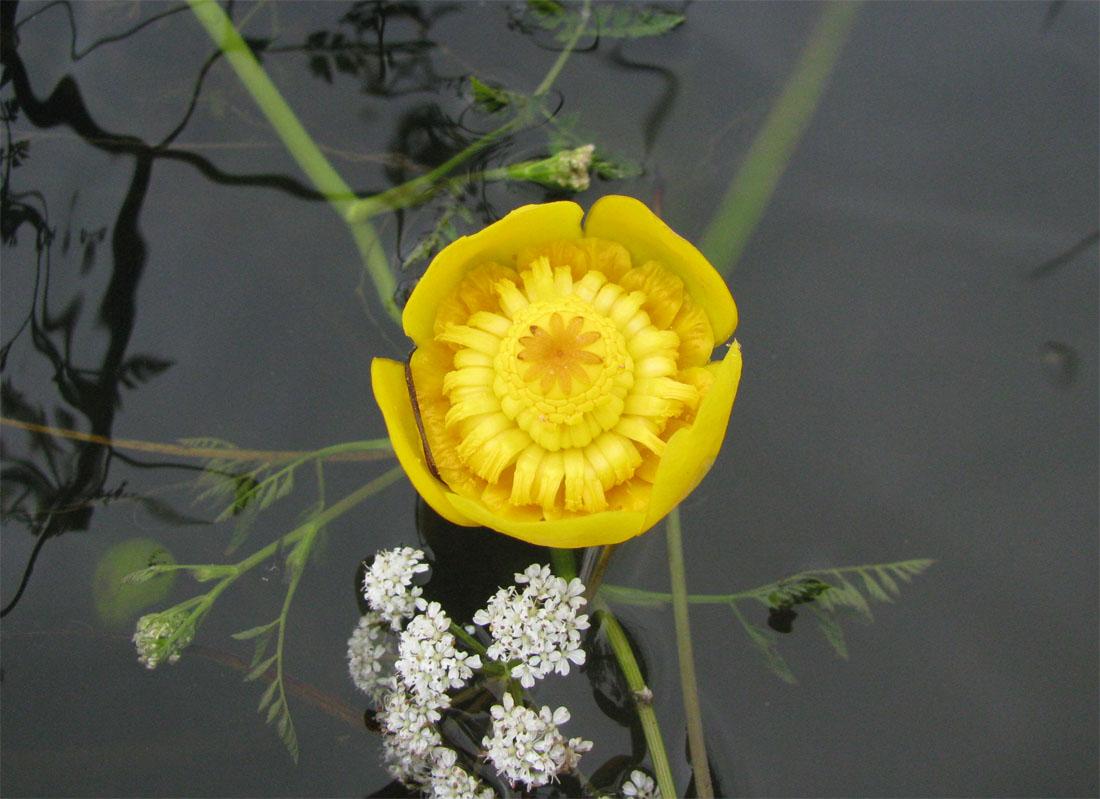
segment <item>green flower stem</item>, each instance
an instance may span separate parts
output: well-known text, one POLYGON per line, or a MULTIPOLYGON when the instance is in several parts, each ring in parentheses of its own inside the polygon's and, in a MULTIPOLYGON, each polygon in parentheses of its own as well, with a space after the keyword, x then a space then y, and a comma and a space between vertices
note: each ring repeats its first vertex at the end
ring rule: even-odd
POLYGON ((601 598, 597 597, 594 604, 602 629, 606 635, 634 698, 661 795, 665 797, 678 797, 655 712, 652 706, 652 694, 645 682, 626 635, 612 612, 601 598))
POLYGON ((478 640, 467 632, 458 624, 452 621, 449 630, 455 637, 461 640, 478 654, 482 656, 486 655, 486 647, 478 640))
POLYGON ((356 200, 354 193, 328 161, 256 59, 228 17, 215 0, 188 0, 193 12, 217 46, 221 49, 240 79, 299 165, 340 216, 345 219, 378 295, 390 316, 399 322, 400 314, 394 298, 396 283, 376 233, 368 222, 351 220, 347 216, 348 209, 356 200))
POLYGON ((530 120, 529 112, 524 108, 517 116, 475 141, 444 163, 421 176, 374 196, 355 200, 346 208, 345 215, 349 223, 357 223, 389 211, 401 209, 423 202, 444 187, 456 186, 466 182, 470 178, 464 178, 448 184, 440 185, 442 178, 478 152, 502 136, 530 120))
POLYGON ((798 61, 764 123, 749 148, 742 163, 701 240, 700 249, 724 276, 728 277, 739 258, 755 226, 767 205, 818 105, 845 43, 857 7, 857 3, 834 0, 824 6, 798 61))
POLYGON ((591 12, 591 5, 590 0, 584 0, 579 16, 578 25, 553 65, 535 91, 533 97, 538 98, 545 94, 549 91, 587 27, 591 12))
MULTIPOLYGON (((180 611, 196 607, 190 613, 191 624, 196 627, 223 591, 249 570, 269 559, 282 549, 293 544, 297 545, 304 538, 312 538, 320 528, 358 504, 397 481, 404 474, 400 466, 391 469, 345 497, 302 525, 235 564, 214 567, 215 573, 222 577, 212 589, 204 594, 185 601, 171 610, 180 611)), ((211 569, 210 565, 187 565, 173 564, 172 570, 180 568, 200 573, 205 569, 211 569)), ((170 643, 175 641, 182 629, 181 627, 170 639, 170 643)), ((291 555, 301 551, 296 546, 291 555)), ((170 570, 165 567, 156 567, 160 570, 170 570)))
MULTIPOLYGON (((440 180, 465 161, 500 137, 529 122, 532 118, 533 106, 538 104, 526 103, 521 107, 516 116, 498 128, 488 133, 439 166, 424 175, 372 197, 360 199, 352 203, 345 214, 350 223, 367 219, 385 212, 410 206, 422 201, 441 189, 440 180)), ((587 26, 590 15, 590 0, 585 0, 579 16, 580 21, 576 29, 532 96, 532 100, 537 100, 550 90, 587 26)), ((496 179, 520 179, 505 169, 483 173, 496 179)), ((465 178, 457 181, 458 186, 472 178, 465 178)))
POLYGON ((573 549, 551 548, 551 563, 554 574, 568 582, 577 576, 577 569, 575 555, 573 549))
MULTIPOLYGON (((651 703, 652 694, 646 685, 626 634, 610 609, 599 595, 589 600, 597 616, 635 699, 637 709, 662 796, 669 797, 677 796, 668 761, 656 716, 651 703)), ((572 549, 552 548, 551 553, 553 568, 556 575, 568 581, 577 576, 576 558, 572 549)), ((602 546, 597 573, 601 576, 615 545, 602 546)), ((598 585, 598 575, 591 585, 598 585)))
POLYGON ((674 507, 666 520, 666 528, 674 620, 680 669, 682 691, 687 723, 689 749, 695 778, 696 794, 700 799, 711 799, 714 795, 706 751, 705 738, 699 702, 698 688, 693 657, 686 587, 685 569, 681 537, 681 527, 678 507, 674 507))

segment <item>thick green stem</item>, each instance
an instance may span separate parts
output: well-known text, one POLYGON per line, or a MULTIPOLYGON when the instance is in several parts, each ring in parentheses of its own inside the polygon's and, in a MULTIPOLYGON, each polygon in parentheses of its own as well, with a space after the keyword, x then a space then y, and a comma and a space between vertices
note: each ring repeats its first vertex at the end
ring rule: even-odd
POLYGON ((388 313, 396 320, 401 319, 394 297, 396 283, 376 233, 367 221, 347 221, 347 210, 356 200, 354 193, 328 161, 256 59, 230 20, 215 0, 189 0, 192 10, 211 38, 224 54, 241 81, 299 165, 340 216, 345 219, 376 290, 388 313))
POLYGON ((634 698, 659 788, 663 797, 678 797, 655 712, 652 706, 652 693, 645 682, 625 632, 607 605, 597 597, 595 601, 595 607, 602 629, 606 635, 634 698))
POLYGON ((687 722, 689 749, 695 778, 696 794, 701 799, 710 799, 714 796, 706 750, 704 732, 699 702, 698 688, 693 658, 679 511, 676 506, 666 519, 669 565, 673 604, 673 611, 684 705, 687 722))
POLYGON ((815 111, 845 43, 857 4, 835 0, 822 7, 821 15, 783 89, 745 156, 741 166, 720 203, 701 241, 700 250, 728 277, 769 201, 815 111))

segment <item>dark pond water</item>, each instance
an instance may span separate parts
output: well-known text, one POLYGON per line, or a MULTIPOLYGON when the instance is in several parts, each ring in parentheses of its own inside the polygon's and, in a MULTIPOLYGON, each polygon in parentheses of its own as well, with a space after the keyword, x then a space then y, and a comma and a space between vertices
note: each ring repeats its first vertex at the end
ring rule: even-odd
MULTIPOLYGON (((828 90, 728 282, 738 302, 745 372, 723 451, 711 474, 682 509, 689 590, 732 594, 810 569, 935 558, 892 604, 873 603, 873 625, 842 613, 849 658, 839 659, 806 614, 776 643, 798 684, 778 680, 726 606, 695 607, 692 617, 707 733, 722 794, 730 796, 1082 796, 1097 795, 1098 7, 1095 3, 874 4, 860 7, 828 90)), ((147 672, 129 642, 134 615, 113 626, 98 616, 92 590, 96 564, 109 548, 138 535, 158 541, 182 563, 234 562, 290 530, 317 494, 307 469, 291 494, 260 515, 241 550, 224 555, 234 523, 211 523, 219 509, 194 502, 197 459, 29 433, 9 419, 161 445, 204 436, 259 450, 306 450, 385 434, 368 382, 372 356, 402 357, 409 346, 373 294, 346 226, 316 194, 187 8, 161 3, 4 3, 3 468, 2 603, 13 606, 3 619, 2 793, 7 796, 330 796, 375 794, 388 784, 376 737, 360 721, 366 703, 346 678, 345 643, 359 615, 354 586, 359 561, 381 547, 419 544, 415 494, 404 480, 332 523, 304 574, 287 621, 286 669, 304 688, 290 699, 301 755, 296 765, 257 709, 261 685, 241 682, 252 648, 230 634, 275 619, 287 592, 279 557, 251 571, 222 596, 179 663, 147 672)), ((530 93, 558 55, 551 33, 524 29, 517 4, 233 4, 233 17, 266 49, 262 63, 341 174, 360 193, 380 191, 439 163, 493 124, 469 109, 468 75, 530 93), (339 61, 331 44, 340 32, 355 56, 339 61)), ((676 231, 698 242, 824 6, 794 2, 669 4, 687 17, 672 33, 645 39, 584 39, 553 87, 558 116, 611 156, 645 166, 640 177, 595 181, 576 201, 622 192, 656 204, 676 231)), ((689 782, 670 611, 618 606, 646 659, 678 786, 689 782)), ((571 705, 570 733, 596 740, 591 763, 630 752, 629 733, 600 713, 581 677, 548 680, 540 701, 571 705)), ((474 183, 455 222, 463 233, 550 194, 534 184, 474 183)), ((608 582, 667 591, 665 539, 659 528, 619 549, 608 582)), ((375 221, 395 269, 442 212, 440 203, 375 221)), ((325 494, 330 503, 390 468, 390 461, 326 463, 325 494)), ((479 169, 546 155, 546 127, 522 132, 479 156, 479 169)), ((185 600, 205 587, 183 576, 156 608, 185 600)), ((766 608, 742 607, 763 628, 766 608)), ((462 540, 465 559, 487 557, 462 540)))

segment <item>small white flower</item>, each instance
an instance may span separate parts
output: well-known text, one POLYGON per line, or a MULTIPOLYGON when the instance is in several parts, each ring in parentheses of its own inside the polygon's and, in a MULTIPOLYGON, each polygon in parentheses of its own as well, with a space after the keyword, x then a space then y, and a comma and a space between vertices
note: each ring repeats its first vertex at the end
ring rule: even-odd
POLYGON ((194 627, 188 624, 189 616, 185 613, 174 613, 170 611, 164 613, 148 614, 139 619, 132 639, 137 649, 139 662, 149 669, 153 669, 166 660, 170 665, 179 661, 181 650, 189 645, 194 635, 194 627))
POLYGON ((538 680, 552 672, 568 675, 571 665, 582 665, 585 661, 581 632, 589 627, 588 616, 576 612, 585 604, 583 584, 576 578, 569 582, 552 574, 548 566, 532 564, 521 574, 514 575, 517 586, 499 590, 490 600, 486 608, 475 613, 472 621, 488 628, 493 640, 487 651, 487 657, 502 663, 520 661, 512 667, 511 676, 528 689, 538 680), (517 588, 520 584, 525 586, 521 593, 517 588))
POLYGON ((622 796, 628 799, 661 799, 661 793, 653 778, 642 771, 635 769, 631 773, 629 778, 623 783, 621 790, 622 796))
POLYGON ((570 719, 569 711, 563 706, 552 712, 548 707, 542 707, 538 713, 525 707, 516 705, 512 695, 505 693, 501 704, 491 707, 492 734, 483 740, 487 758, 502 776, 513 785, 523 782, 528 788, 539 787, 557 779, 557 775, 575 768, 582 753, 590 750, 593 743, 577 738, 565 740, 557 727, 570 719))
POLYGON ((381 614, 371 611, 361 617, 356 628, 348 642, 347 651, 349 670, 353 683, 362 691, 368 694, 376 701, 382 700, 383 660, 389 650, 387 644, 393 638, 387 632, 381 614))
POLYGON ((427 571, 429 566, 421 561, 424 557, 423 551, 406 547, 379 551, 370 567, 365 571, 363 587, 364 596, 372 610, 380 614, 390 625, 394 631, 398 631, 403 620, 412 616, 423 604, 421 587, 411 585, 415 575, 427 571))
POLYGON ((426 605, 425 611, 412 619, 400 636, 395 670, 402 684, 420 703, 433 708, 446 707, 451 704, 446 691, 464 686, 473 674, 473 669, 480 668, 481 664, 479 656, 456 650, 454 635, 449 632, 451 621, 436 601, 426 605))
POLYGON ((388 769, 393 777, 410 786, 423 785, 429 778, 431 767, 430 754, 435 747, 442 746, 442 739, 435 725, 441 717, 438 709, 424 706, 399 687, 386 694, 376 718, 383 735, 383 755, 388 769))
POLYGON ((437 747, 431 751, 431 769, 428 783, 424 787, 430 799, 493 799, 495 793, 493 789, 484 785, 475 777, 458 765, 455 751, 446 747, 437 747))

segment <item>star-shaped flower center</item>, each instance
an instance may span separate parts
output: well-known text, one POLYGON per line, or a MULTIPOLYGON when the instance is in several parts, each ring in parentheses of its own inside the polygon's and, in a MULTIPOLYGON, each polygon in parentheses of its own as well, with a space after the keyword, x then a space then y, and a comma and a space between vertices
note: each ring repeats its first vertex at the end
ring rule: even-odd
POLYGON ((546 394, 556 382, 562 393, 567 396, 572 393, 572 382, 575 378, 582 388, 591 384, 591 377, 583 366, 602 363, 602 357, 585 348, 600 339, 601 335, 598 331, 582 332, 585 320, 580 316, 574 316, 566 326, 560 314, 555 311, 549 318, 548 330, 535 324, 530 326, 531 335, 518 339, 523 348, 517 357, 530 365, 523 377, 528 382, 539 381, 542 393, 546 394))

